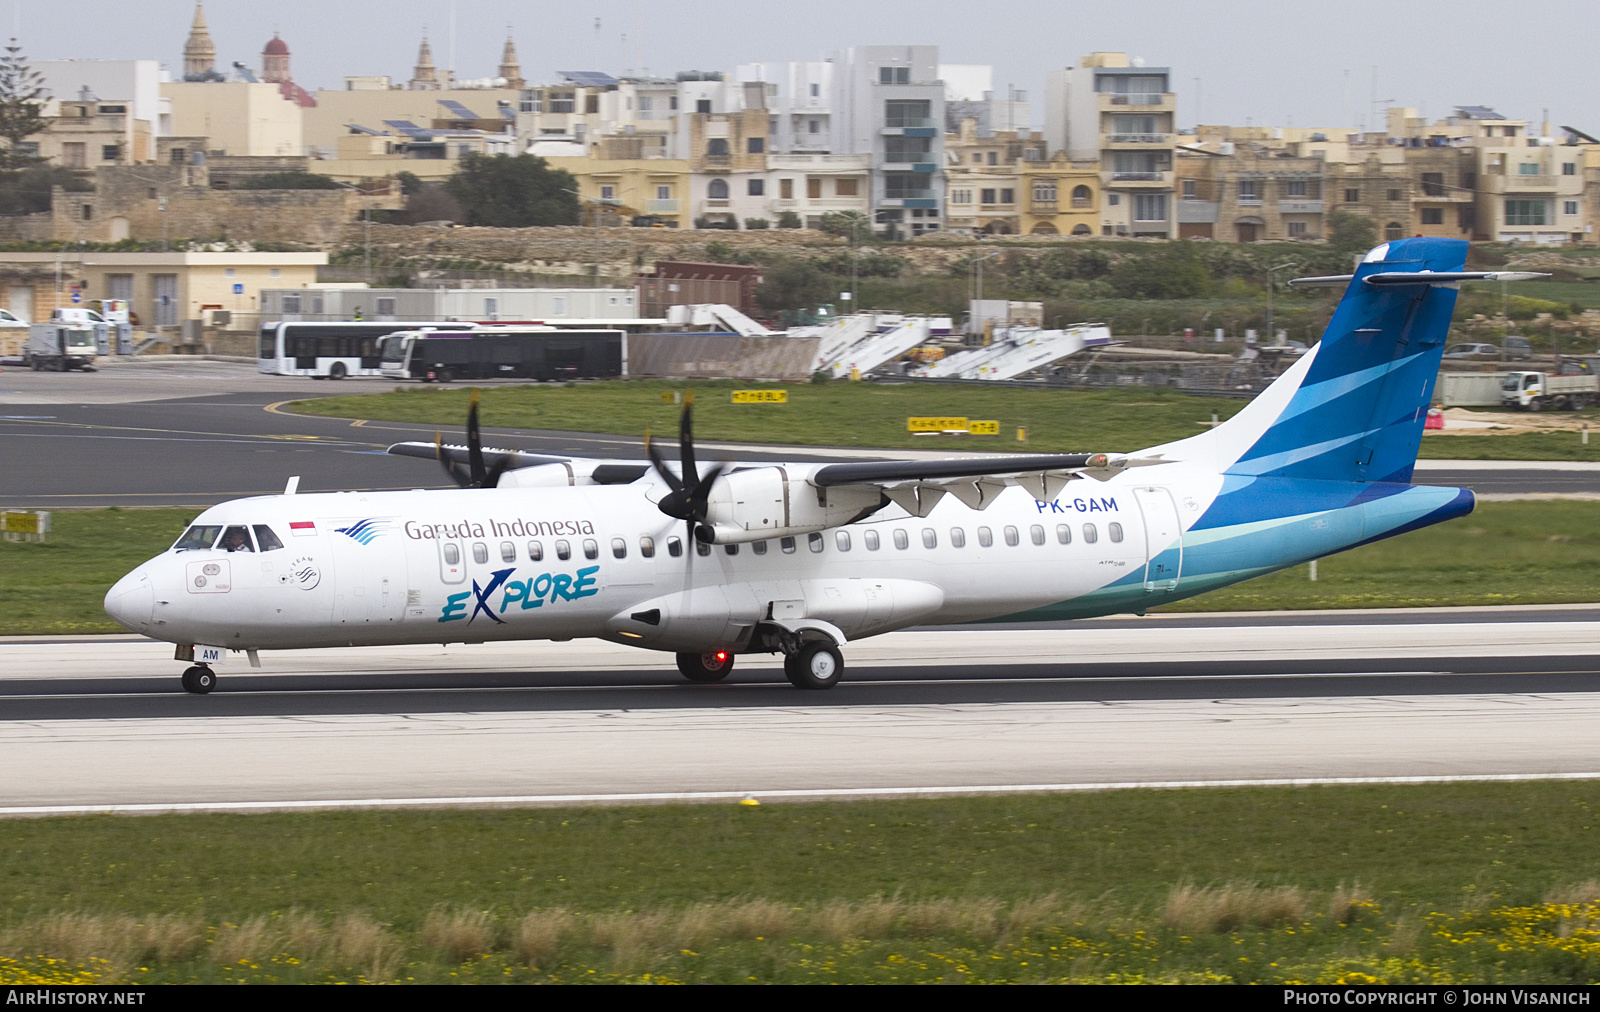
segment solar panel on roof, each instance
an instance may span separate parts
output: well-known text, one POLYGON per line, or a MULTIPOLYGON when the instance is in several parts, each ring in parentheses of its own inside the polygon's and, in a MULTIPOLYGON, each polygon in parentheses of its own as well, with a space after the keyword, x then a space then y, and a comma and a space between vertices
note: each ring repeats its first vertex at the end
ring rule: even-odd
POLYGON ((351 123, 353 124, 346 124, 347 128, 354 133, 376 136, 382 136, 381 132, 371 128, 351 123))
POLYGON ((618 84, 617 79, 604 73, 595 71, 558 71, 559 75, 575 85, 586 87, 609 87, 618 84))
POLYGON ((449 112, 452 117, 462 119, 471 119, 475 120, 480 118, 469 109, 456 100, 440 100, 440 104, 449 112))
POLYGON ((384 120, 385 125, 416 139, 426 140, 431 139, 431 132, 422 128, 407 120, 384 120))

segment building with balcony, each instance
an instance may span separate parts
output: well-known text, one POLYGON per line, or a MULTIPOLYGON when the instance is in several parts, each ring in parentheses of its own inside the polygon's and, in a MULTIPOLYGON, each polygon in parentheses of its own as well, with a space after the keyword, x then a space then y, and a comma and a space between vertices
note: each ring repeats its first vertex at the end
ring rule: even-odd
POLYGON ((794 213, 800 217, 805 228, 819 227, 823 215, 830 213, 851 212, 867 215, 871 214, 871 154, 826 154, 792 153, 768 155, 764 189, 765 201, 763 213, 759 215, 775 224, 784 213, 794 213))
POLYGON ((832 59, 833 153, 871 155, 872 163, 870 203, 875 225, 883 235, 912 237, 943 228, 942 206, 945 189, 943 134, 945 89, 938 77, 938 46, 864 46, 838 51, 832 59))
POLYGON ((1241 141, 1226 141, 1215 143, 1198 142, 1177 148, 1175 166, 1177 237, 1239 242, 1270 240, 1319 239, 1325 237, 1325 160, 1321 157, 1297 157, 1283 150, 1241 141))
POLYGON ((1070 162, 1098 162, 1101 176, 1100 234, 1165 237, 1176 234, 1173 210, 1176 95, 1169 90, 1169 69, 1135 66, 1124 53, 1094 53, 1081 59, 1080 66, 1050 73, 1047 84, 1044 138, 1052 155, 1060 151, 1070 162))
POLYGON ((992 234, 1087 235, 1098 233, 1099 163, 1073 163, 1060 154, 1050 159, 1041 133, 1030 131, 997 131, 985 137, 977 120, 971 117, 961 122, 958 133, 946 136, 946 228, 969 232, 992 234))

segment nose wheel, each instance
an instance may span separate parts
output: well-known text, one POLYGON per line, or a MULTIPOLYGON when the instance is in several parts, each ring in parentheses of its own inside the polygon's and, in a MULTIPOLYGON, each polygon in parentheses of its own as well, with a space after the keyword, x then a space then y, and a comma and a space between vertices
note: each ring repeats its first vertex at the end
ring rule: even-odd
POLYGON ((194 694, 208 694, 216 687, 216 675, 210 668, 204 665, 195 665, 184 671, 181 677, 182 685, 185 691, 194 694))

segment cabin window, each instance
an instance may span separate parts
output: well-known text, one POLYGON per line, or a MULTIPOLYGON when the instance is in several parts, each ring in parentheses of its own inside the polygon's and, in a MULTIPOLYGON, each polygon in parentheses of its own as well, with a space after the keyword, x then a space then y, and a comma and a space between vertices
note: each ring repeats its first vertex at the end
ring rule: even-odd
POLYGON ((907 533, 903 530, 898 529, 893 532, 893 538, 896 549, 903 550, 907 549, 909 545, 909 541, 907 533))
POLYGON ((682 556, 682 544, 680 539, 676 537, 669 537, 667 540, 667 548, 670 557, 676 558, 682 556))
POLYGON ((752 543, 752 547, 753 554, 760 555, 765 555, 768 549, 767 542, 763 540, 752 543))
POLYGON ((864 531, 864 543, 867 550, 872 551, 877 551, 880 547, 880 540, 879 533, 874 530, 864 531))
POLYGON ((711 547, 710 543, 702 541, 695 537, 695 548, 698 555, 705 557, 711 555, 711 547))
POLYGON ((510 563, 517 561, 517 555, 516 546, 511 542, 507 541, 500 544, 500 553, 502 561, 510 563))
POLYGON ((1016 527, 1007 525, 1003 530, 1005 542, 1008 546, 1016 547, 1020 541, 1019 532, 1016 527))
POLYGON ((247 526, 228 526, 217 548, 229 552, 239 552, 254 553, 255 550, 247 526))
POLYGON ((558 559, 563 560, 567 560, 571 558, 571 548, 570 543, 565 540, 558 540, 555 544, 555 548, 558 559))
POLYGON ((808 544, 809 550, 813 553, 821 553, 824 549, 824 539, 822 534, 818 532, 814 532, 808 535, 808 544))
POLYGON ((849 532, 841 530, 836 533, 836 546, 838 551, 843 552, 847 552, 851 550, 851 537, 849 532))
POLYGON ((641 536, 639 544, 641 557, 646 558, 653 558, 655 551, 655 547, 653 538, 646 536, 641 536))
POLYGON ((583 550, 585 558, 591 560, 597 559, 599 554, 598 543, 592 539, 585 539, 583 542, 583 550))
POLYGON ((1111 541, 1115 543, 1119 543, 1123 541, 1123 529, 1121 524, 1116 522, 1108 523, 1108 534, 1111 541))
POLYGON ((796 545, 794 537, 785 537, 780 539, 780 548, 783 553, 788 554, 793 554, 796 550, 796 545))
POLYGON ((258 525, 253 528, 260 551, 264 553, 285 547, 268 525, 258 525))
POLYGON ((452 566, 460 564, 461 559, 459 549, 455 544, 447 543, 442 546, 442 552, 444 560, 447 564, 452 566))
POLYGON ((174 545, 172 550, 179 551, 197 549, 209 549, 216 540, 222 526, 206 526, 196 525, 188 528, 184 534, 174 545))
POLYGON ((950 541, 953 547, 960 548, 964 547, 965 543, 965 538, 964 529, 958 527, 950 529, 950 541))
POLYGON ((977 530, 978 542, 981 547, 991 547, 993 544, 993 537, 991 529, 985 526, 980 526, 977 530))
POLYGON ((472 553, 475 562, 479 564, 486 564, 488 561, 488 549, 485 543, 474 543, 472 547, 472 553))
POLYGON ((937 547, 937 535, 934 529, 928 528, 922 530, 921 535, 924 548, 929 549, 933 549, 937 547))
POLYGON ((1096 525, 1091 523, 1083 525, 1083 538, 1085 543, 1092 544, 1096 543, 1098 539, 1098 531, 1096 525))
POLYGON ((1057 526, 1056 531, 1056 535, 1059 543, 1063 545, 1071 544, 1072 538, 1072 533, 1069 525, 1062 524, 1057 526))
POLYGON ((624 559, 627 555, 627 543, 624 538, 612 538, 611 544, 612 552, 615 559, 624 559))
POLYGON ((725 554, 729 556, 736 556, 739 552, 739 545, 735 543, 725 545, 725 554))
POLYGON ((538 562, 543 560, 543 552, 542 543, 537 541, 530 541, 527 545, 527 553, 529 561, 538 562))
POLYGON ((1037 546, 1041 546, 1045 544, 1046 538, 1046 532, 1042 525, 1034 525, 1030 527, 1030 537, 1033 544, 1037 546))

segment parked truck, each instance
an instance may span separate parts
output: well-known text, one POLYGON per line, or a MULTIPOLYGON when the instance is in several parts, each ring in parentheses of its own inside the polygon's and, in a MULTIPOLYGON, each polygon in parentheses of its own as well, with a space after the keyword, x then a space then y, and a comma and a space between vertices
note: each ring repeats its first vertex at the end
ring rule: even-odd
POLYGON ((97 350, 96 330, 93 325, 73 325, 57 323, 30 324, 28 340, 23 349, 23 364, 37 371, 45 370, 58 371, 74 370, 93 371, 97 350))
POLYGON ((1592 374, 1555 375, 1534 371, 1515 371, 1506 374, 1501 382, 1501 402, 1503 406, 1532 411, 1540 411, 1546 409, 1582 409, 1600 401, 1600 376, 1592 374))

